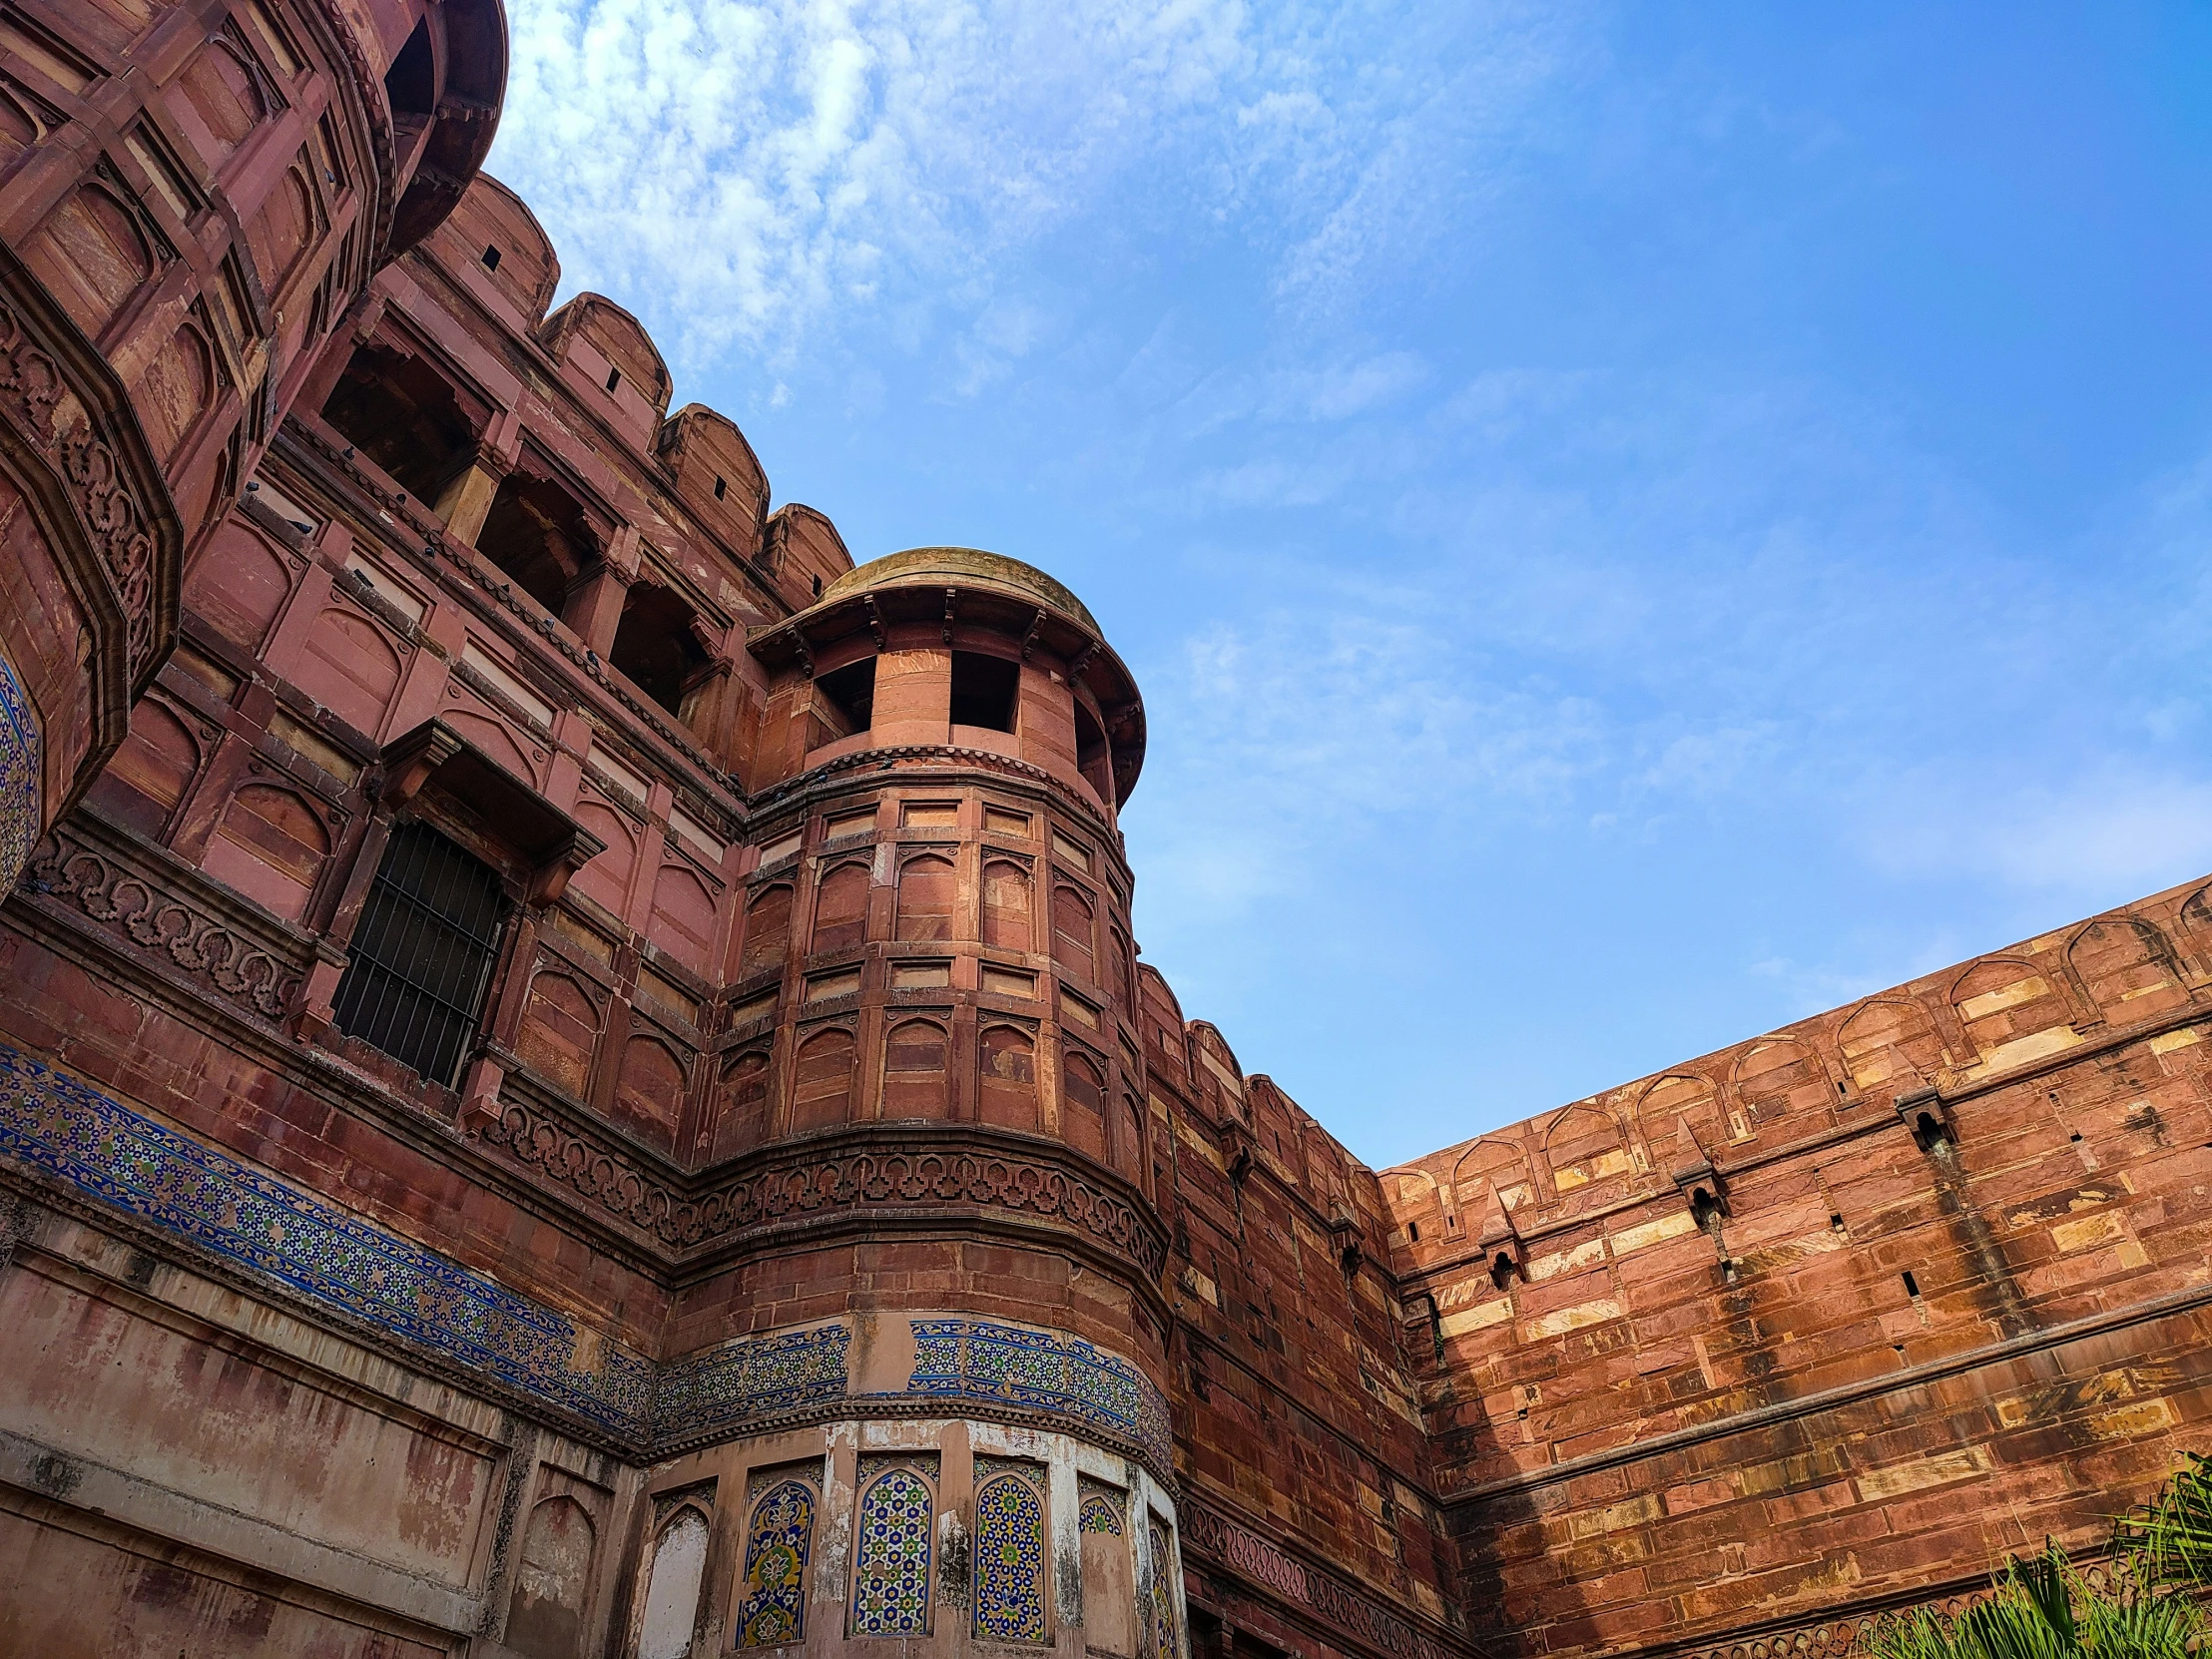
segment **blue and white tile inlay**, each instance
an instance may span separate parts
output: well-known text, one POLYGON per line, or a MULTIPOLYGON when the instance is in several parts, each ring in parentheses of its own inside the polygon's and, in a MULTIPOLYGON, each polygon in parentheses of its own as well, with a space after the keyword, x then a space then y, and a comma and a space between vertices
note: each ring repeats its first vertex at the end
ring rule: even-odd
POLYGON ((907 1391, 951 1398, 997 1401, 1072 1417, 1141 1446, 1163 1469, 1173 1461, 1167 1401, 1158 1388, 1128 1360, 1076 1338, 971 1318, 913 1319, 916 1359, 907 1391))
POLYGON ((13 886, 28 863, 41 830, 43 748, 40 731, 28 698, 12 664, 0 654, 0 896, 13 886))
POLYGON ((184 1238, 326 1308, 415 1344, 430 1354, 552 1402, 632 1439, 649 1426, 654 1369, 649 1359, 581 1330, 574 1320, 131 1110, 88 1086, 0 1044, 0 1151, 138 1218, 184 1238), (578 1354, 592 1353, 597 1364, 579 1367, 578 1354))
MULTIPOLYGON (((267 1281, 361 1326, 598 1425, 640 1451, 739 1434, 764 1419, 848 1398, 851 1329, 843 1322, 736 1340, 663 1364, 449 1259, 164 1125, 65 1074, 0 1043, 0 1153, 97 1201, 201 1247, 267 1281)), ((903 1391, 873 1397, 997 1403, 1068 1420, 1072 1430, 1106 1431, 1168 1469, 1172 1454, 1166 1398, 1127 1359, 1072 1337, 969 1317, 912 1318, 916 1362, 903 1391)))

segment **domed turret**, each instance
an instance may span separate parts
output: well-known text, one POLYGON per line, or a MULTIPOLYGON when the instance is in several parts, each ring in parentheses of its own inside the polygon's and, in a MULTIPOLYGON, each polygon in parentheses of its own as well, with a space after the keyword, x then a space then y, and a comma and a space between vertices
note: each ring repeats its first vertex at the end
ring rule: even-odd
POLYGON ((751 650, 774 674, 752 786, 770 788, 862 750, 927 747, 971 751, 1026 763, 1070 785, 1111 824, 1141 771, 1145 736, 1142 703, 1133 680, 1084 604, 1059 581, 1021 561, 972 548, 936 547, 897 552, 856 568, 833 581, 811 608, 753 635, 751 650))

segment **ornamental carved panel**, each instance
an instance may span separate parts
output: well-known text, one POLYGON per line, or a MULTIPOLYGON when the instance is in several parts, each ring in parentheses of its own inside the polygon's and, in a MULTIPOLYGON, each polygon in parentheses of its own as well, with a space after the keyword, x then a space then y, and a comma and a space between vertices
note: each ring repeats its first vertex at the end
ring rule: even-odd
POLYGON ((876 1208, 1000 1211, 1055 1221, 1127 1261, 1155 1283, 1166 1263, 1166 1240, 1156 1221, 1105 1182, 1092 1179, 1047 1144, 1019 1152, 974 1144, 968 1137, 903 1125, 894 1139, 870 1138, 866 1145, 795 1148, 706 1191, 689 1194, 548 1110, 508 1098, 498 1118, 479 1129, 480 1140, 560 1183, 603 1212, 648 1234, 667 1248, 683 1250, 796 1219, 876 1208))

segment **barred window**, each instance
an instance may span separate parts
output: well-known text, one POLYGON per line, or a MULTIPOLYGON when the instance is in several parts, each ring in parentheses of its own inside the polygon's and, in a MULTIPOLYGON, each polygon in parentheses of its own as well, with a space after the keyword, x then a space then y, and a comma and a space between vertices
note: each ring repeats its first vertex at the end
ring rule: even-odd
POLYGON ((335 1000, 335 1019, 339 1029, 393 1056, 429 1080, 451 1087, 476 1026, 496 953, 507 900, 493 871, 428 825, 412 822, 394 829, 367 898, 335 1000))

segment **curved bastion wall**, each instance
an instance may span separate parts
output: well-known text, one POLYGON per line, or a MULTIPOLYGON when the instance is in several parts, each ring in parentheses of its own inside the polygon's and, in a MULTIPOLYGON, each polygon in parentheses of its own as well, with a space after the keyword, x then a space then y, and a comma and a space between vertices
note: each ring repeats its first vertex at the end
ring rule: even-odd
POLYGON ((0 1650, 647 1658, 743 1651, 1104 1659, 1492 1659, 1521 1655, 1839 1654, 1883 1608, 1955 1600, 2003 1553, 2051 1536, 2079 1553, 2206 1434, 2212 889, 2195 882, 1381 1173, 1369 1170, 1139 959, 1120 822, 1146 751, 1140 693, 1083 600, 1031 563, 948 545, 855 562, 827 514, 781 502, 741 429, 676 390, 648 330, 610 298, 561 291, 559 257, 525 203, 477 170, 498 111, 505 24, 487 0, 23 3, 0 20, 0 1650))

